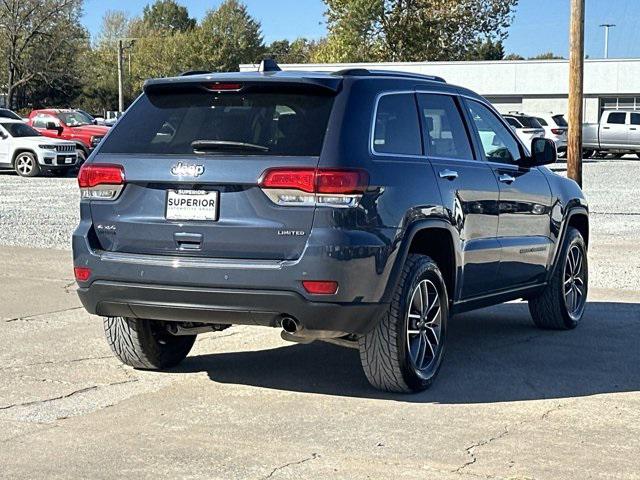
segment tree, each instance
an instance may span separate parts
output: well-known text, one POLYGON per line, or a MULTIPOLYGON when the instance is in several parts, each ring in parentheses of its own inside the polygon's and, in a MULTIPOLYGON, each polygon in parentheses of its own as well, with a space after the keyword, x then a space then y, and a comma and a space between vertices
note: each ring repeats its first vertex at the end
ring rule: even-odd
POLYGON ((15 108, 16 93, 37 81, 52 88, 61 77, 66 77, 65 82, 72 80, 68 77, 74 74, 73 65, 76 55, 86 42, 87 34, 79 23, 81 12, 82 0, 1 0, 0 5, 0 37, 4 50, 6 61, 6 81, 7 107, 15 108))
POLYGON ((553 52, 548 52, 540 54, 532 57, 529 57, 529 60, 544 60, 561 59, 565 59, 564 57, 555 55, 553 52))
POLYGON ((327 6, 326 12, 329 35, 318 56, 319 60, 335 62, 386 61, 462 60, 486 37, 499 42, 507 36, 506 30, 511 22, 511 10, 519 0, 324 0, 327 6))
POLYGON ((315 52, 318 48, 319 42, 303 38, 299 38, 291 42, 284 40, 273 41, 266 49, 266 54, 274 58, 278 63, 307 63, 311 62, 315 52))
POLYGON ((259 22, 250 16, 245 5, 237 0, 226 0, 215 10, 210 10, 205 16, 198 31, 203 48, 202 59, 207 68, 216 71, 236 71, 241 63, 251 63, 260 59, 265 50, 259 22))
POLYGON ((511 53, 504 57, 504 60, 510 60, 508 61, 519 60, 525 60, 525 58, 519 54, 511 53))
POLYGON ((175 0, 156 0, 154 4, 150 6, 148 5, 144 7, 142 20, 145 25, 152 30, 170 32, 183 32, 195 28, 196 24, 196 20, 190 17, 187 8, 178 4, 175 0))
POLYGON ((501 41, 494 42, 491 38, 482 41, 478 41, 476 46, 468 52, 465 58, 467 60, 475 61, 480 60, 502 60, 504 57, 504 48, 501 41))

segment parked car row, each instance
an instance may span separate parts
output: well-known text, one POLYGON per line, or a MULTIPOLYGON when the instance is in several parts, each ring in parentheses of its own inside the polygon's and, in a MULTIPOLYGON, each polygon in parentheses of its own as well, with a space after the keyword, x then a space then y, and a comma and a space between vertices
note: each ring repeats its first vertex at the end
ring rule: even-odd
POLYGON ((518 137, 522 140, 525 145, 530 145, 533 138, 549 138, 555 143, 558 153, 562 154, 566 152, 567 144, 567 135, 568 125, 562 114, 554 114, 552 113, 533 116, 518 112, 510 112, 503 116, 512 128, 518 137))
POLYGON ((19 175, 31 177, 46 171, 61 175, 70 170, 81 166, 109 130, 109 126, 99 125, 91 115, 80 110, 64 109, 42 109, 32 111, 26 120, 8 109, 0 109, 0 168, 14 169, 19 175))

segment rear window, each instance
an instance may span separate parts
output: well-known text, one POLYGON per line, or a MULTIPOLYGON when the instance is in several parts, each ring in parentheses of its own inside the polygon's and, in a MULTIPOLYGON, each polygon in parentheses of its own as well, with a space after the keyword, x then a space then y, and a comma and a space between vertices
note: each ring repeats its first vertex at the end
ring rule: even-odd
POLYGON ((563 115, 559 114, 561 115, 556 115, 552 116, 552 118, 558 127, 568 127, 568 124, 566 120, 563 115))
POLYGON ((254 154, 288 156, 316 156, 320 154, 333 102, 333 96, 311 93, 255 92, 225 93, 201 92, 152 94, 142 96, 127 112, 101 146, 101 152, 117 154, 194 154, 194 145, 201 145, 195 149, 208 154, 243 155, 254 154))
POLYGON ((518 117, 519 120, 522 125, 527 128, 540 128, 542 127, 540 123, 538 122, 536 118, 532 117, 520 116, 522 117, 518 117))

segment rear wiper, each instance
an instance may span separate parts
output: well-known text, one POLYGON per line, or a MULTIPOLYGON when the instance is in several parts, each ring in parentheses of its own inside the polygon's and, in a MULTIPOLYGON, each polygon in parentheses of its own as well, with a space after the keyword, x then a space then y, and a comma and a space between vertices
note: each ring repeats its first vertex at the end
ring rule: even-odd
POLYGON ((190 144, 194 152, 233 151, 249 151, 268 152, 269 148, 265 146, 250 143, 230 141, 220 140, 196 140, 190 144))

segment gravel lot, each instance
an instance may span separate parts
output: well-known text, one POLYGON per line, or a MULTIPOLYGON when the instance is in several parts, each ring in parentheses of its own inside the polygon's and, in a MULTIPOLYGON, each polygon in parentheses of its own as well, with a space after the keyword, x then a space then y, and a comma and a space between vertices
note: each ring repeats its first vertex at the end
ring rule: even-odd
MULTIPOLYGON (((592 215, 591 285, 595 287, 631 290, 640 290, 640 256, 634 254, 636 246, 640 240, 640 203, 637 198, 640 187, 640 160, 619 159, 587 161, 584 166, 584 184, 592 215), (606 254, 611 248, 629 250, 629 260, 619 263, 610 261, 606 254)), ((74 178, 41 177, 33 179, 25 179, 4 171, 0 176, 0 186, 3 192, 0 202, 0 245, 63 249, 70 249, 70 237, 78 221, 78 189, 74 178)), ((558 163, 552 168, 560 174, 564 174, 566 164, 558 163)))

